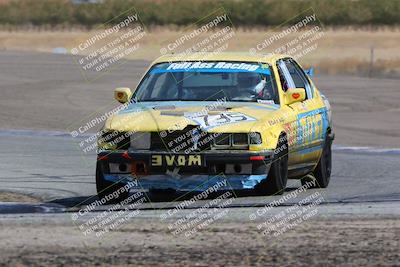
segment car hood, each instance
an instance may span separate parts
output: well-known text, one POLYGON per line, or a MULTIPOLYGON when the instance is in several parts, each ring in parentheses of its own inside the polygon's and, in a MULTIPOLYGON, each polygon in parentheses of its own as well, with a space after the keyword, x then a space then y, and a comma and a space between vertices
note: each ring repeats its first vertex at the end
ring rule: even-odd
POLYGON ((170 130, 181 130, 188 126, 199 126, 204 130, 211 132, 246 132, 251 130, 256 124, 262 120, 268 119, 275 111, 279 109, 279 105, 269 103, 245 102, 227 102, 205 101, 175 101, 171 102, 148 102, 132 103, 107 120, 105 130, 149 132, 156 132, 170 130))

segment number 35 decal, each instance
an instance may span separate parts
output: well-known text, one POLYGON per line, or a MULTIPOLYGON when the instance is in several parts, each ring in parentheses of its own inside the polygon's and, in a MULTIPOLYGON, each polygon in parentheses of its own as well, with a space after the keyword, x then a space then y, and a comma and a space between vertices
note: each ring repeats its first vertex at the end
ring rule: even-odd
POLYGON ((255 121, 256 119, 241 113, 235 112, 231 113, 223 113, 215 115, 206 114, 191 116, 187 116, 187 118, 192 120, 194 121, 203 128, 209 128, 219 126, 226 124, 236 123, 241 122, 246 122, 255 121))

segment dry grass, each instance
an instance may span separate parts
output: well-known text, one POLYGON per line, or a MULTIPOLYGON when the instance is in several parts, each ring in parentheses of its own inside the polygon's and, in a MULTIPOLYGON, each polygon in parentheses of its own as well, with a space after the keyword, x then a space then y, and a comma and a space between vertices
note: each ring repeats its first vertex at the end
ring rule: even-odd
POLYGON ((38 203, 39 201, 39 200, 30 196, 25 195, 11 192, 0 192, 0 202, 13 202, 32 203, 38 203))
MULTIPOLYGON (((374 75, 398 76, 400 72, 400 29, 389 28, 377 30, 365 30, 329 29, 324 31, 324 36, 318 42, 318 48, 300 59, 301 64, 315 66, 319 71, 327 73, 346 73, 362 75, 367 75, 369 71, 370 51, 374 47, 374 67, 373 71, 374 75)), ((0 31, 0 49, 7 50, 50 52, 57 47, 63 47, 70 49, 86 39, 94 33, 80 30, 66 31, 59 31, 35 30, 33 31, 0 31)), ((182 35, 181 31, 168 28, 154 28, 140 41, 141 49, 128 57, 132 59, 139 59, 152 60, 160 55, 159 49, 167 42, 175 39, 182 35)), ((235 31, 235 37, 229 40, 228 51, 247 51, 272 33, 263 29, 249 30, 240 29, 235 31)))

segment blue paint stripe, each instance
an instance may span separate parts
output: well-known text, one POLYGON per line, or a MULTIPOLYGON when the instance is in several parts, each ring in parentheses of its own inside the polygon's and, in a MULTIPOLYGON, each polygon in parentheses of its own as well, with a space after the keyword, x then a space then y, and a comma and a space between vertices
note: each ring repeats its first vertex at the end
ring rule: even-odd
POLYGON ((316 109, 302 113, 298 114, 298 119, 299 119, 312 115, 316 115, 322 113, 327 112, 326 106, 322 108, 316 109))
POLYGON ((316 129, 319 125, 319 122, 317 126, 314 121, 312 124, 311 128, 310 130, 309 128, 308 117, 317 116, 315 115, 321 114, 322 126, 322 130, 318 138, 323 139, 325 139, 326 130, 329 124, 328 119, 326 106, 322 108, 316 109, 298 114, 297 117, 297 139, 300 140, 297 145, 301 145, 306 143, 306 141, 311 142, 311 141, 316 139, 316 129), (308 135, 308 139, 304 137, 304 132, 308 133, 311 129, 311 134, 308 135), (304 126, 301 125, 301 119, 305 119, 306 121, 304 126))
POLYGON ((318 150, 322 149, 322 145, 319 145, 309 148, 302 149, 298 151, 297 151, 293 153, 300 154, 306 154, 317 151, 318 150))

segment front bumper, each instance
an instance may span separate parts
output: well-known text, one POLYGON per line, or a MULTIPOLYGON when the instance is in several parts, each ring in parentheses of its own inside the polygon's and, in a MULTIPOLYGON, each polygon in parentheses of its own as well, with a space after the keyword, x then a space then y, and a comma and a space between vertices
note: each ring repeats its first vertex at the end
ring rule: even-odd
POLYGON ((126 183, 130 181, 138 181, 138 189, 159 189, 192 190, 202 191, 217 183, 223 185, 218 189, 225 190, 252 189, 261 181, 266 179, 274 153, 271 151, 253 152, 247 151, 218 151, 206 151, 194 154, 202 157, 202 166, 181 166, 175 163, 169 166, 153 166, 152 159, 153 155, 178 156, 181 154, 174 154, 163 151, 127 151, 119 150, 117 151, 102 151, 98 153, 98 165, 101 169, 104 179, 114 182, 126 183))

